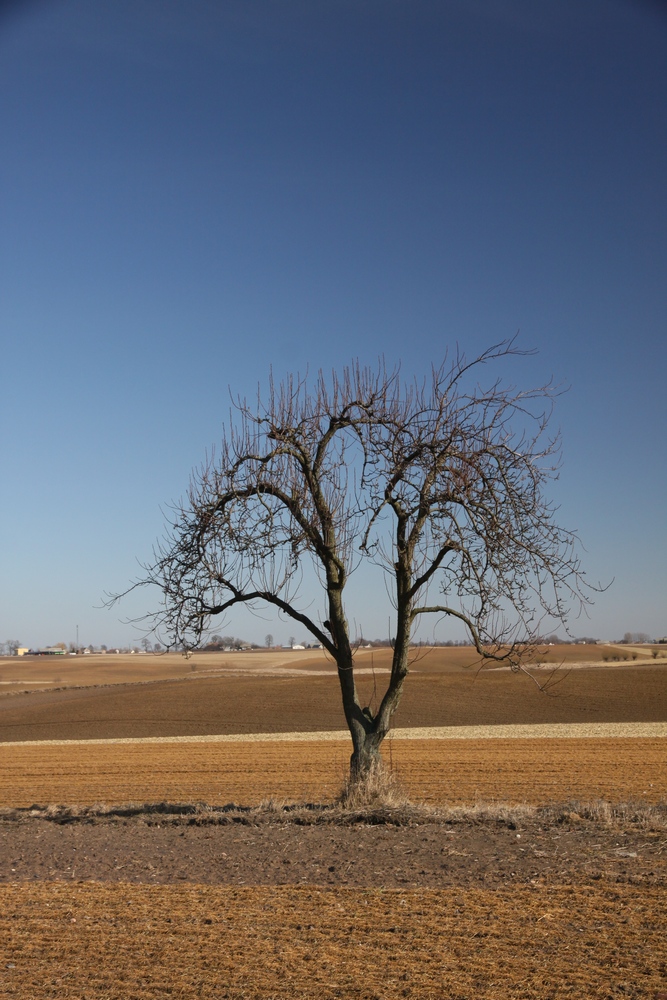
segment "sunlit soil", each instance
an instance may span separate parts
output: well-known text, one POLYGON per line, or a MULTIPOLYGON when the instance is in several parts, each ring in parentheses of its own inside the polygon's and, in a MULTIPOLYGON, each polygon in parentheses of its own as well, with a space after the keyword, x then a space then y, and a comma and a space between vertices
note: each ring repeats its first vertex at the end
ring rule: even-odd
MULTIPOLYGON (((519 881, 510 851, 499 863, 504 882, 493 889, 473 887, 391 889, 306 885, 240 886, 74 882, 74 860, 57 882, 34 881, 27 869, 21 880, 0 886, 0 997, 74 1000, 161 1000, 165 997, 241 1000, 283 998, 502 1000, 653 998, 667 992, 667 913, 661 832, 653 833, 649 876, 619 872, 619 857, 603 871, 594 865, 576 877, 554 868, 547 885, 530 873, 519 881)), ((128 697, 60 702, 50 695, 7 698, 4 739, 30 738, 35 743, 0 745, 0 807, 161 801, 256 804, 265 799, 328 802, 337 796, 349 764, 350 740, 266 740, 46 744, 37 740, 46 731, 100 735, 102 706, 114 727, 126 720, 128 734, 200 731, 265 731, 269 718, 295 729, 305 716, 310 727, 337 728, 329 708, 336 677, 285 678, 282 684, 239 676, 234 683, 169 683, 115 689, 128 697), (218 692, 229 717, 207 719, 212 692, 218 692), (185 690, 199 695, 183 707, 185 690)), ((547 803, 592 800, 660 802, 667 786, 667 739, 619 735, 607 738, 395 739, 386 741, 383 754, 411 799, 436 805, 483 802, 547 803)), ((516 699, 513 676, 498 674, 481 688, 469 663, 439 671, 427 657, 417 663, 405 702, 403 725, 585 721, 664 720, 662 671, 615 666, 601 684, 602 671, 575 670, 560 688, 566 697, 546 699, 526 680, 523 699, 516 699), (460 715, 442 715, 453 702, 460 715)), ((477 872, 475 856, 461 861, 477 872)), ((152 878, 153 853, 144 878, 152 878)))
POLYGON ((27 998, 131 998, 135 1000, 170 997, 235 998, 303 997, 387 1000, 405 997, 461 1000, 473 998, 562 998, 652 997, 665 984, 667 897, 662 889, 603 883, 548 888, 513 886, 495 890, 332 890, 309 887, 234 888, 183 886, 30 883, 0 887, 0 996, 27 998))
MULTIPOLYGON (((338 681, 333 672, 295 676, 258 674, 192 675, 192 679, 158 681, 142 684, 119 684, 26 693, 7 693, 0 698, 0 742, 53 739, 97 739, 293 732, 339 730, 343 739, 347 737, 338 681)), ((558 683, 544 694, 530 678, 505 671, 478 672, 473 669, 426 671, 426 656, 408 677, 394 723, 397 728, 491 725, 650 722, 667 721, 667 666, 652 664, 579 669, 557 673, 558 683)), ((371 673, 358 676, 358 690, 362 705, 377 708, 386 676, 371 673)), ((550 672, 541 672, 541 679, 549 682, 550 672)))
MULTIPOLYGON (((0 746, 0 807, 14 807, 53 803, 84 804, 170 801, 252 805, 271 797, 291 801, 330 801, 339 791, 349 764, 349 741, 304 742, 214 742, 94 744, 0 746)), ((663 798, 667 782, 667 740, 638 738, 576 739, 398 740, 385 742, 384 755, 411 799, 433 804, 498 800, 539 804, 576 798, 655 802, 663 798)))

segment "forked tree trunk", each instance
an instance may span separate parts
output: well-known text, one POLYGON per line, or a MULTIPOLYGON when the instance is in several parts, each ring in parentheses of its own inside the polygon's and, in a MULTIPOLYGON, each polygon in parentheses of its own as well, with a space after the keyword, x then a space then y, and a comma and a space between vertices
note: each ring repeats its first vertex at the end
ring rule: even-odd
POLYGON ((339 655, 337 663, 344 713, 353 743, 353 751, 350 761, 350 781, 357 782, 377 766, 381 759, 379 750, 384 734, 376 731, 376 722, 367 709, 365 713, 358 700, 353 670, 353 659, 350 651, 349 655, 339 655))
POLYGON ((378 710, 374 715, 369 707, 362 707, 358 699, 354 675, 354 660, 349 638, 348 626, 342 603, 342 590, 334 566, 328 569, 328 590, 330 618, 327 623, 335 643, 335 655, 345 717, 352 738, 353 750, 350 761, 350 780, 353 784, 361 781, 381 766, 380 747, 390 728, 392 719, 400 701, 403 683, 408 671, 408 656, 410 632, 410 601, 405 596, 409 582, 409 574, 401 563, 398 588, 399 604, 397 619, 397 633, 393 651, 391 674, 388 686, 378 710))
POLYGON ((404 679, 407 673, 407 646, 405 650, 395 650, 390 682, 379 709, 374 716, 369 708, 361 708, 358 700, 354 678, 352 656, 337 664, 345 715, 353 745, 353 752, 350 759, 350 779, 353 784, 363 781, 368 775, 382 766, 382 760, 380 752, 381 745, 390 728, 392 719, 400 701, 404 679))

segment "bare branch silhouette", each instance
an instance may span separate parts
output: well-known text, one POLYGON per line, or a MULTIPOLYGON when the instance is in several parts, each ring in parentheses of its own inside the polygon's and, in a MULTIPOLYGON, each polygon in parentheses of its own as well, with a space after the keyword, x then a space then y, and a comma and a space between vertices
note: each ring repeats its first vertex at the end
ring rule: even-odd
POLYGON ((363 775, 377 762, 380 744, 390 729, 409 667, 409 648, 414 625, 425 615, 443 616, 463 623, 483 662, 505 663, 514 670, 525 670, 546 623, 566 625, 570 606, 579 614, 595 589, 583 581, 576 535, 560 527, 545 490, 558 471, 559 441, 547 433, 553 399, 560 391, 550 383, 525 392, 495 380, 485 389, 473 380, 485 366, 522 354, 511 341, 495 345, 470 362, 462 355, 433 369, 430 380, 406 382, 397 370, 363 368, 357 363, 328 378, 321 371, 312 384, 297 375, 276 386, 271 377, 267 403, 238 400, 218 452, 193 474, 186 498, 174 507, 167 532, 137 585, 156 584, 163 597, 152 620, 155 627, 181 649, 197 647, 211 620, 238 606, 272 606, 308 630, 337 664, 344 713, 353 741, 352 774, 363 775), (344 600, 347 580, 362 559, 383 566, 394 615, 391 675, 378 707, 360 706, 355 683, 354 653, 344 600), (312 565, 322 585, 323 607, 319 617, 306 612, 299 597, 302 567, 312 565))

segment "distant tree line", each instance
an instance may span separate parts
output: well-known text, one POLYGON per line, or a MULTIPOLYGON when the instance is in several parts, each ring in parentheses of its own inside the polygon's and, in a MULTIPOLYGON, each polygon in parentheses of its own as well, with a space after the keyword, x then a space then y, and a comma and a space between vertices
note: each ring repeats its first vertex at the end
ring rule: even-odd
POLYGON ((652 640, 650 636, 643 632, 626 632, 621 640, 618 640, 619 644, 646 643, 650 643, 652 640))
POLYGON ((211 637, 208 642, 200 647, 203 651, 218 651, 231 649, 237 651, 245 649, 256 649, 260 648, 258 644, 249 642, 244 639, 228 635, 222 636, 216 634, 211 637))
MULTIPOLYGON (((472 641, 464 639, 458 640, 437 640, 433 639, 423 640, 415 640, 410 641, 410 646, 423 647, 465 647, 474 645, 472 641)), ((368 640, 361 638, 356 641, 355 645, 362 646, 371 646, 375 648, 394 648, 394 639, 380 639, 368 640)))

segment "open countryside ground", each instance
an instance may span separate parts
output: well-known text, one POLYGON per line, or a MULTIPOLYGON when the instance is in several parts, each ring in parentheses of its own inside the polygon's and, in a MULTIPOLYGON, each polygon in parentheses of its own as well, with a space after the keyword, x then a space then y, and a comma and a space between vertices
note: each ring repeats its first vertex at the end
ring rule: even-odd
MULTIPOLYGON (((174 743, 88 743, 53 745, 36 742, 23 746, 0 745, 0 806, 7 808, 53 803, 83 805, 170 801, 255 805, 268 798, 294 802, 330 802, 339 791, 349 762, 350 743, 343 740, 318 740, 308 741, 186 741, 174 743)), ((667 785, 667 739, 631 737, 548 739, 441 739, 391 740, 384 753, 412 801, 441 805, 482 801, 528 802, 536 805, 573 799, 605 798, 613 802, 636 800, 657 802, 664 798, 667 785)))
MULTIPOLYGON (((321 672, 334 673, 334 663, 323 650, 266 649, 237 652, 196 652, 188 656, 178 653, 143 654, 92 654, 53 656, 0 657, 0 693, 23 688, 49 688, 66 686, 125 683, 181 678, 197 674, 277 674, 321 672)), ((667 661, 667 646, 659 645, 577 644, 540 647, 534 659, 543 664, 572 666, 667 661)), ((412 657, 414 670, 423 673, 477 669, 480 659, 472 647, 415 647, 412 657)), ((356 659, 361 670, 388 669, 392 652, 385 648, 357 650, 356 659)))
MULTIPOLYGON (((277 659, 270 653, 203 656, 186 661, 181 657, 128 657, 117 667, 123 682, 94 683, 97 667, 85 665, 71 686, 63 680, 56 690, 39 688, 36 676, 33 689, 8 685, 0 689, 0 742, 47 739, 81 739, 335 730, 345 732, 337 676, 323 654, 287 652, 287 660, 277 659), (182 677, 163 678, 165 668, 187 672, 182 677), (136 663, 135 674, 126 673, 136 663)), ((535 672, 540 682, 555 681, 546 697, 530 678, 501 669, 479 671, 470 648, 439 649, 417 654, 395 722, 398 727, 451 726, 489 724, 664 721, 667 717, 667 659, 619 662, 599 660, 601 646, 549 647, 561 656, 597 656, 600 666, 571 667, 592 662, 580 659, 568 662, 552 677, 551 668, 541 668, 535 672)), ((372 706, 376 705, 388 665, 389 650, 377 650, 361 655, 360 696, 372 706)), ((24 667, 35 675, 42 664, 33 662, 24 667)), ((113 675, 108 656, 98 658, 113 675)), ((54 666, 65 669, 69 660, 54 666)))
MULTIPOLYGON (((343 734, 336 679, 320 658, 280 664, 216 665, 149 678, 130 674, 108 687, 84 687, 82 672, 68 689, 0 697, 0 939, 0 997, 127 998, 378 998, 653 998, 667 991, 666 817, 667 753, 667 672, 657 661, 604 664, 572 670, 547 697, 530 680, 498 670, 478 675, 457 649, 416 662, 398 722, 400 727, 529 725, 533 729, 457 731, 447 739, 398 732, 384 753, 411 798, 437 806, 501 801, 525 804, 508 813, 499 806, 436 816, 418 812, 388 824, 295 822, 276 808, 248 814, 88 810, 95 803, 162 802, 256 803, 266 799, 321 802, 337 795, 351 749, 343 734), (644 802, 635 810, 584 805, 597 799, 644 802), (80 820, 69 810, 29 810, 34 803, 80 806, 80 820), (83 742, 107 737, 129 742, 83 742)), ((373 675, 361 676, 369 702, 373 692, 373 675)))
POLYGON ((528 885, 501 889, 402 890, 301 887, 247 887, 31 884, 2 887, 2 947, 11 960, 1 972, 3 997, 113 998, 140 1000, 168 997, 236 1000, 275 997, 341 998, 372 1000, 404 997, 461 1000, 476 998, 514 998, 524 1000, 555 998, 654 997, 665 983, 664 888, 597 883, 544 889, 528 885))

